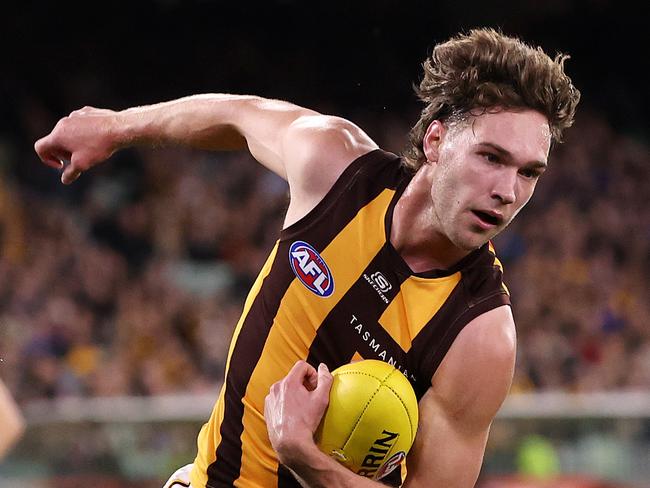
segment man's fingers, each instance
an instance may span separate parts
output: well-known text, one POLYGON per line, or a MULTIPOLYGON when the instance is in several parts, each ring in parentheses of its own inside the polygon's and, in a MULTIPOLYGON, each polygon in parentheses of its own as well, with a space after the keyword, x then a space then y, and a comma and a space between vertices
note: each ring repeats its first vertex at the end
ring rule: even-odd
POLYGON ((298 383, 303 383, 312 375, 316 375, 316 371, 310 364, 303 360, 301 360, 296 362, 286 377, 286 381, 287 381, 293 384, 298 383))
POLYGON ((62 159, 69 159, 69 154, 67 158, 54 153, 48 146, 48 139, 49 138, 45 137, 38 140, 34 145, 35 151, 43 163, 53 168, 58 169, 62 169, 63 165, 62 159))
POLYGON ((322 394, 328 398, 329 398, 329 394, 333 380, 333 377, 325 363, 320 363, 317 374, 317 382, 316 391, 320 394, 322 394))
POLYGON ((89 112, 96 110, 94 107, 90 106, 85 106, 80 109, 75 110, 70 113, 70 116, 81 115, 83 115, 89 112))
POLYGON ((312 394, 316 405, 318 405, 319 411, 319 421, 324 414, 329 404, 329 398, 331 387, 332 387, 333 377, 324 363, 321 363, 318 368, 318 376, 317 385, 312 394))
POLYGON ((57 158, 49 157, 41 157, 41 161, 48 166, 58 170, 62 169, 64 165, 62 160, 57 158))
POLYGON ((85 169, 87 165, 86 164, 79 152, 77 152, 71 155, 70 163, 65 168, 61 177, 61 182, 67 185, 75 181, 81 174, 85 169))
POLYGON ((270 410, 271 394, 269 394, 265 397, 264 412, 264 416, 266 420, 270 420, 270 410))
POLYGON ((73 166, 68 166, 64 171, 61 177, 61 183, 68 185, 75 181, 80 175, 81 171, 72 167, 73 166))
POLYGON ((307 373, 304 379, 303 383, 305 387, 309 392, 315 390, 318 384, 318 374, 315 369, 311 368, 307 373))

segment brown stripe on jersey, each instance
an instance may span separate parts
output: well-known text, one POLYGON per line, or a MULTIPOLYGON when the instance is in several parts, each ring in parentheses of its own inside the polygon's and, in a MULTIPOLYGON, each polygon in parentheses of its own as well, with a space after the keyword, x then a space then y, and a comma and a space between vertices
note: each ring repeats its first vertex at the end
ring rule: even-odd
POLYGON ((266 429, 263 418, 260 414, 263 410, 264 400, 270 386, 281 379, 299 359, 305 359, 306 353, 314 339, 318 327, 363 272, 367 265, 385 244, 382 218, 394 194, 395 190, 385 190, 360 210, 357 214, 320 254, 334 274, 335 287, 331 296, 324 298, 311 292, 297 279, 292 282, 284 296, 273 320, 274 324, 268 334, 263 350, 251 376, 244 400, 246 407, 242 420, 244 429, 241 435, 242 449, 242 467, 237 484, 243 486, 250 480, 255 480, 260 486, 275 486, 278 468, 275 454, 266 437, 266 429), (368 232, 363 242, 359 241, 359 228, 368 232), (260 470, 260 464, 273 468, 260 470))
POLYGON ((243 399, 252 373, 261 355, 276 313, 286 290, 295 278, 287 259, 290 243, 288 239, 298 234, 320 253, 337 235, 341 230, 365 205, 376 197, 386 188, 394 188, 404 174, 395 156, 378 150, 360 157, 347 168, 329 193, 306 218, 282 231, 277 255, 262 288, 253 301, 248 314, 244 319, 236 342, 232 348, 225 380, 224 417, 220 427, 221 440, 216 450, 216 460, 207 468, 208 480, 205 486, 213 488, 231 487, 240 475, 242 452, 242 439, 244 406, 243 399), (320 218, 326 210, 328 218, 325 222, 320 218), (355 178, 364 172, 372 177, 355 178))
POLYGON ((254 323, 256 319, 263 317, 264 307, 270 304, 276 308, 290 282, 294 279, 294 275, 283 259, 288 251, 287 246, 280 243, 278 253, 264 284, 252 304, 249 313, 244 320, 238 336, 231 353, 228 371, 224 385, 225 390, 224 401, 224 418, 220 427, 221 440, 216 450, 216 460, 207 468, 208 480, 206 486, 215 488, 222 487, 231 487, 239 475, 241 459, 241 442, 243 406, 242 400, 250 376, 262 349, 272 322, 254 323), (268 286, 269 281, 276 286, 268 286))
POLYGON ((494 263, 494 257, 485 246, 477 259, 461 272, 461 279, 441 308, 414 339, 407 355, 409 368, 417 368, 418 376, 415 388, 418 399, 422 397, 431 384, 432 377, 460 331, 472 320, 481 314, 502 305, 509 304, 509 297, 505 294, 501 285, 501 271, 494 263))
MULTIPOLYGON (((391 255, 386 243, 366 268, 359 278, 323 321, 311 346, 307 360, 312 366, 317 367, 320 362, 325 362, 331 370, 349 362, 357 353, 367 359, 372 358, 387 361, 392 359, 401 364, 406 364, 406 353, 384 328, 377 322, 388 305, 368 280, 376 271, 391 270, 391 255), (366 332, 372 339, 366 340, 362 338, 366 332), (351 317, 349 310, 356 310, 351 317), (373 343, 377 345, 374 349, 373 343)), ((278 471, 278 488, 297 488, 301 486, 284 466, 280 465, 278 471)), ((389 303, 399 291, 399 279, 406 279, 405 275, 390 274, 391 289, 382 293, 389 303)), ((390 486, 401 486, 400 470, 396 470, 398 475, 382 479, 382 482, 390 486)))
POLYGON ((360 157, 348 166, 323 199, 303 218, 281 231, 281 240, 291 239, 300 234, 304 236, 304 231, 308 230, 310 238, 314 226, 326 216, 327 220, 321 224, 327 226, 332 222, 340 222, 347 223, 359 208, 363 206, 381 191, 385 189, 393 189, 407 177, 398 157, 380 149, 376 149, 360 157))
POLYGON ((277 488, 302 488, 303 485, 300 484, 286 466, 280 464, 277 471, 278 480, 277 484, 277 488))
POLYGON ((324 362, 332 369, 348 363, 357 351, 366 359, 375 358, 387 361, 389 356, 397 360, 404 360, 407 354, 382 326, 378 322, 380 317, 393 299, 399 291, 399 286, 406 276, 387 272, 392 266, 388 245, 384 244, 379 252, 372 260, 354 284, 323 321, 310 348, 307 361, 316 368, 320 362, 324 362), (372 283, 372 275, 378 271, 386 273, 390 278, 391 289, 380 293, 387 299, 384 300, 372 283), (386 351, 383 357, 379 357, 382 351, 386 351), (367 331, 368 340, 363 339, 367 331))
MULTIPOLYGON (((194 486, 206 486, 208 479, 207 469, 214 460, 216 455, 216 448, 222 440, 220 428, 224 417, 225 397, 225 385, 222 385, 218 400, 208 421, 200 430, 197 442, 199 448, 194 463, 195 467, 191 472, 191 481, 194 486)), ((245 318, 248 314, 252 305, 260 290, 263 283, 270 271, 276 256, 280 241, 277 241, 255 281, 246 299, 242 313, 235 328, 228 353, 226 365, 226 371, 228 371, 233 349, 245 318)))

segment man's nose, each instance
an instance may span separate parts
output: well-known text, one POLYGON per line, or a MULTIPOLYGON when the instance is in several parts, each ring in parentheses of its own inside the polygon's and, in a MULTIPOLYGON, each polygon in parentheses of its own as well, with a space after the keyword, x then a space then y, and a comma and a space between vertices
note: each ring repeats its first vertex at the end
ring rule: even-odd
POLYGON ((491 194, 491 197, 499 200, 503 204, 513 204, 516 200, 516 195, 517 171, 502 171, 497 175, 495 175, 495 179, 491 194))

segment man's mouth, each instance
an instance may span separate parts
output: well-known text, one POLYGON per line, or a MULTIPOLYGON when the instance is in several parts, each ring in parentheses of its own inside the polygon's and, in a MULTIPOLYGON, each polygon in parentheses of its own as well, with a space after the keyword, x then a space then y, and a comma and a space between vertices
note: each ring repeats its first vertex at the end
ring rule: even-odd
POLYGON ((479 218, 480 221, 491 226, 496 226, 500 225, 503 220, 503 218, 501 215, 478 210, 472 210, 472 213, 479 218))

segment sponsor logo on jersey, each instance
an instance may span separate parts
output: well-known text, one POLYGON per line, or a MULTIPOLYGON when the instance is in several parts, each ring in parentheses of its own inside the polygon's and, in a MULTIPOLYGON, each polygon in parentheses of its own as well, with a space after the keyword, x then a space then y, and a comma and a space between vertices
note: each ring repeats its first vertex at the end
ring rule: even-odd
POLYGON ((392 289, 392 284, 388 280, 381 272, 377 271, 369 275, 364 273, 363 276, 366 281, 373 287, 384 303, 388 304, 390 300, 386 297, 385 293, 386 293, 392 289))
POLYGON ((411 382, 414 387, 418 383, 418 379, 404 365, 399 362, 399 357, 394 358, 395 349, 389 344, 385 344, 372 332, 381 329, 381 325, 371 322, 370 325, 361 321, 354 313, 350 317, 349 324, 357 333, 360 338, 368 349, 362 354, 365 359, 374 358, 384 361, 397 369, 411 382))
POLYGON ((317 251, 309 244, 303 241, 296 241, 290 246, 289 253, 289 262, 294 273, 303 284, 311 291, 317 295, 323 297, 328 297, 334 292, 334 280, 329 268, 326 263, 317 251))
POLYGON ((375 283, 381 292, 385 293, 392 289, 392 285, 387 279, 381 272, 376 272, 370 275, 371 280, 375 283))
MULTIPOLYGON (((356 473, 360 475, 369 478, 379 479, 377 477, 379 470, 383 468, 384 461, 400 434, 383 430, 379 438, 375 440, 365 456, 360 469, 356 473)), ((389 473, 382 470, 384 476, 389 473)), ((388 459, 392 461, 392 457, 388 459)))

